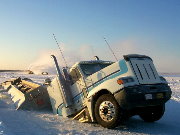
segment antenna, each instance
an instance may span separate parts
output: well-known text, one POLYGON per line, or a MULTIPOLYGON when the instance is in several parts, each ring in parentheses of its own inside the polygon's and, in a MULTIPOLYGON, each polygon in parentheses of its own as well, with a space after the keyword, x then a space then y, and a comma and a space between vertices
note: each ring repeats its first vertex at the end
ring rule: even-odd
POLYGON ((116 60, 117 61, 118 61, 117 56, 116 58, 115 54, 107 41, 105 37, 103 37, 111 52, 116 60))
POLYGON ((67 69, 68 66, 64 56, 59 44, 57 41, 55 34, 53 34, 54 39, 57 45, 63 59, 67 69))

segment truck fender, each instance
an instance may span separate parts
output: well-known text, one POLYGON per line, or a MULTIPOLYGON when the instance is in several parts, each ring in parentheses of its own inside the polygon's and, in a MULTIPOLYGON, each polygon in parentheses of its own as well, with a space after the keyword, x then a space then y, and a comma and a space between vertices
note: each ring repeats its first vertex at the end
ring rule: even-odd
POLYGON ((93 95, 87 98, 86 99, 86 103, 90 117, 93 123, 94 122, 96 121, 94 114, 94 110, 95 104, 97 100, 101 95, 106 94, 113 94, 111 92, 105 89, 102 89, 100 90, 93 95))

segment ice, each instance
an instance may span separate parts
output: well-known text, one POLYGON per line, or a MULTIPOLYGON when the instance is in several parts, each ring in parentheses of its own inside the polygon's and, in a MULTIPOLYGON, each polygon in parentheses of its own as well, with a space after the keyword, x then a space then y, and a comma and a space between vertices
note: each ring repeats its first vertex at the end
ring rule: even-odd
POLYGON ((36 82, 43 83, 46 78, 53 78, 56 76, 52 74, 53 75, 41 75, 33 74, 29 74, 25 72, 0 72, 0 83, 4 82, 10 79, 14 79, 19 77, 24 78, 29 78, 34 81, 36 82))
POLYGON ((172 98, 170 99, 176 100, 174 101, 180 102, 180 75, 176 74, 178 75, 174 75, 170 76, 171 75, 166 76, 168 75, 164 76, 167 80, 169 84, 170 88, 171 86, 172 92, 172 98))
MULTIPOLYGON (((0 135, 63 135, 93 135, 97 134, 106 135, 138 135, 179 135, 180 123, 180 75, 176 74, 170 74, 166 75, 162 75, 168 80, 169 85, 173 91, 171 100, 166 103, 166 111, 162 119, 156 122, 152 123, 146 123, 137 116, 130 118, 127 122, 112 130, 104 128, 97 124, 93 123, 81 123, 75 120, 72 120, 67 118, 63 118, 53 114, 51 111, 26 111, 20 110, 18 111, 14 109, 13 105, 6 92, 0 91, 0 135)), ((45 78, 49 77, 53 78, 54 76, 30 75, 22 73, 0 73, 0 82, 6 81, 11 78, 23 77, 30 78, 35 81, 42 83, 45 78)))

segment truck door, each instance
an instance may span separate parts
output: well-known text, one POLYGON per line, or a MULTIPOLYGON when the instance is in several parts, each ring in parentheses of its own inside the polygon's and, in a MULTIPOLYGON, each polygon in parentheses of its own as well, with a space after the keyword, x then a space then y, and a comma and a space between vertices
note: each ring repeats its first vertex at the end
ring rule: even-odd
POLYGON ((72 87, 71 85, 72 93, 75 100, 75 98, 77 99, 81 99, 82 101, 82 98, 87 96, 86 89, 86 85, 84 81, 83 77, 80 72, 77 68, 74 68, 70 73, 72 81, 72 87))

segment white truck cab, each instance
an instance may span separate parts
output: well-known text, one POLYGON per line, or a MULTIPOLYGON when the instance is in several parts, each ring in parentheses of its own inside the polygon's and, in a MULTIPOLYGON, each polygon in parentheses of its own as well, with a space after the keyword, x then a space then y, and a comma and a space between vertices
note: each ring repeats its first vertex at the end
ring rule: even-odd
POLYGON ((55 56, 52 56, 55 62, 56 68, 58 72, 58 76, 50 83, 47 89, 49 94, 52 106, 54 113, 58 114, 64 117, 72 117, 75 119, 79 119, 83 121, 87 121, 97 122, 104 127, 109 128, 113 128, 120 123, 126 118, 134 115, 138 115, 145 121, 151 122, 159 120, 162 117, 165 110, 165 102, 170 99, 171 95, 171 91, 166 81, 163 77, 159 76, 156 70, 151 58, 144 55, 132 54, 130 55, 125 55, 123 60, 120 60, 116 62, 98 60, 90 61, 82 61, 77 63, 68 70, 66 69, 60 70, 55 56))

